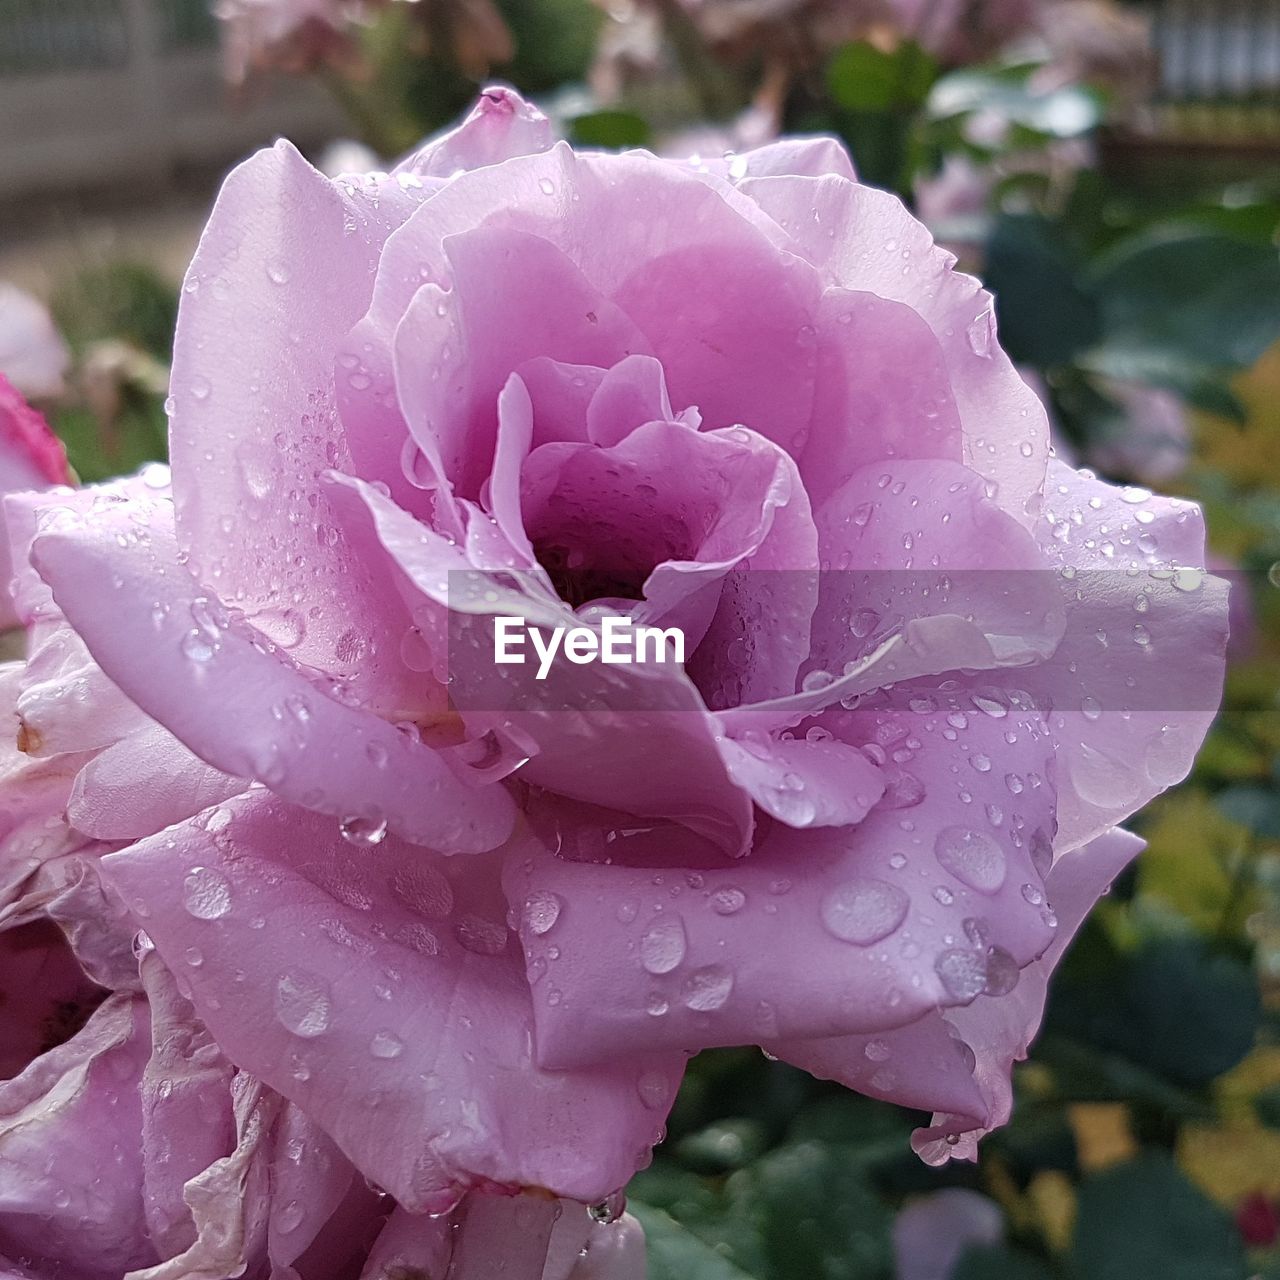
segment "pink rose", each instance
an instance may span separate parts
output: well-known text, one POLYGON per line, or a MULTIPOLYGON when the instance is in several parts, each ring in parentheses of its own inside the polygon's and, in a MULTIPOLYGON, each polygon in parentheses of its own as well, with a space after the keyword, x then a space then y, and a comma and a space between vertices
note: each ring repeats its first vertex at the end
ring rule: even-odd
POLYGON ((234 83, 242 83, 253 70, 275 67, 295 71, 307 70, 323 63, 348 61, 354 54, 349 27, 366 15, 366 0, 215 0, 213 11, 223 24, 222 37, 227 77, 234 83))
MULTIPOLYGON (((308 71, 325 64, 356 64, 360 58, 354 30, 391 0, 214 0, 214 14, 223 21, 223 43, 228 79, 239 84, 254 70, 276 68, 296 72, 308 71)), ((437 44, 442 30, 448 33, 448 55, 465 75, 475 78, 486 76, 492 64, 508 62, 515 55, 511 36, 494 0, 409 0, 425 27, 428 43, 437 44)))
MULTIPOLYGON (((28 405, 5 375, 0 372, 0 495, 32 489, 45 489, 52 485, 67 485, 71 479, 64 450, 40 413, 28 405)), ((11 575, 8 543, 0 538, 0 623, 0 631, 16 626, 21 620, 9 596, 8 585, 11 575)))
POLYGON ((977 1137, 1010 1114, 1009 1070, 1037 1029, 1050 971, 1088 909, 1141 843, 1114 825, 1184 774, 1217 706, 1226 638, 1224 585, 1204 575, 1200 515, 1194 505, 1112 487, 1049 458, 1045 413, 997 345, 990 300, 892 196, 858 185, 836 143, 793 139, 699 169, 647 156, 573 153, 509 90, 488 90, 466 123, 384 176, 329 181, 284 144, 245 163, 226 183, 188 277, 173 360, 172 507, 161 480, 10 504, 10 529, 34 566, 25 587, 63 613, 107 683, 155 722, 97 754, 75 782, 79 829, 125 846, 100 863, 227 1059, 302 1110, 356 1168, 410 1212, 450 1210, 469 1189, 538 1187, 577 1202, 603 1201, 648 1160, 690 1051, 748 1043, 868 1094, 938 1113, 917 1143, 928 1160, 972 1154, 977 1137), (548 674, 493 663, 494 617, 602 629, 606 614, 684 631, 687 662, 610 667, 556 659, 548 674))

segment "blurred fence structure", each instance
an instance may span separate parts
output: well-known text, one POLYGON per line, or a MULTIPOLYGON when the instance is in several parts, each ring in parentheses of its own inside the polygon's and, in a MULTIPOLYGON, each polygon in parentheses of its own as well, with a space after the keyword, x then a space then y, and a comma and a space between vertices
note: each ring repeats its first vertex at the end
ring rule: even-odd
POLYGON ((1280 0, 1156 0, 1145 7, 1151 15, 1152 38, 1160 65, 1155 111, 1160 132, 1166 136, 1226 144, 1280 145, 1280 0))
POLYGON ((215 23, 208 11, 209 0, 0 0, 0 201, 28 194, 112 182, 160 179, 182 166, 221 164, 282 133, 311 142, 341 131, 343 115, 318 85, 301 79, 281 80, 265 89, 257 87, 247 103, 233 103, 223 82, 215 23))

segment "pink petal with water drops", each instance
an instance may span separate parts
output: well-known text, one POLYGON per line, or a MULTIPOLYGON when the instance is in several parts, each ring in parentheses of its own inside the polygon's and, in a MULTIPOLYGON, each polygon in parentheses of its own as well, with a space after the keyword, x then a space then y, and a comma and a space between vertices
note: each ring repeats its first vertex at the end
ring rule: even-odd
POLYGON ((1054 937, 1040 887, 1051 852, 1053 744, 1035 710, 1016 706, 1000 719, 963 712, 954 698, 937 694, 912 712, 844 712, 849 724, 834 723, 837 738, 860 745, 912 776, 916 789, 872 810, 858 826, 796 831, 776 823, 757 839, 750 856, 731 868, 708 867, 693 851, 683 863, 677 835, 670 834, 664 864, 627 865, 625 840, 604 844, 610 862, 568 861, 531 842, 509 853, 503 880, 513 907, 546 899, 563 904, 550 927, 539 929, 537 914, 523 917, 521 935, 530 972, 545 970, 559 997, 552 1001, 533 996, 539 1062, 556 1067, 607 1061, 622 1051, 659 1046, 722 1045, 892 1030, 939 1006, 968 1003, 983 991, 1005 990, 1054 937), (1016 795, 1005 779, 1019 769, 1016 795))
MULTIPOLYGON (((542 1186, 586 1202, 598 1201, 625 1183, 646 1156, 679 1082, 684 1056, 648 1050, 589 1071, 547 1072, 531 1061, 529 988, 491 859, 445 859, 388 835, 374 847, 341 839, 330 823, 259 792, 236 798, 202 821, 172 828, 103 861, 104 872, 142 919, 163 958, 184 973, 195 1007, 228 1054, 315 1118, 357 1168, 413 1211, 447 1209, 469 1185, 542 1186), (199 966, 187 965, 183 954, 192 945, 202 953, 199 966)), ((549 975, 539 994, 545 1000, 553 984, 549 975)))
POLYGON ((237 621, 195 581, 179 561, 172 537, 160 526, 139 530, 124 508, 114 524, 104 518, 90 526, 69 524, 37 539, 33 553, 38 568, 108 676, 201 758, 232 776, 248 776, 337 819, 384 824, 412 839, 454 850, 493 848, 509 834, 513 811, 509 795, 494 787, 486 794, 459 778, 436 752, 377 717, 325 693, 251 627, 237 621), (194 680, 202 696, 190 697, 194 680))

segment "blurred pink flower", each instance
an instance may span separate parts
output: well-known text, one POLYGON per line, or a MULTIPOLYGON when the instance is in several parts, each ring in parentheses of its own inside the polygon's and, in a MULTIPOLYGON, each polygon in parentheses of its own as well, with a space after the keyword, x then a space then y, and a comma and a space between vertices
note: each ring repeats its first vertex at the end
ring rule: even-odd
POLYGON ((1091 445, 1089 461, 1110 474, 1151 485, 1165 483, 1182 473, 1191 458, 1191 430, 1188 412, 1182 399, 1169 390, 1117 379, 1105 379, 1100 388, 1119 406, 1120 416, 1112 430, 1091 445))
POLYGON ((64 380, 70 361, 70 354, 47 309, 38 300, 11 284, 0 282, 0 373, 21 395, 34 400, 56 399, 65 389, 64 380))
POLYGON ((963 1188, 949 1188, 914 1200, 903 1208, 894 1220, 893 1241, 896 1270, 895 1280, 949 1280, 957 1263, 971 1246, 997 1244, 1004 1235, 1003 1215, 998 1205, 988 1197, 963 1188))
POLYGON ((242 83, 252 71, 272 67, 301 72, 325 63, 350 61, 354 51, 349 32, 350 24, 364 19, 368 11, 366 0, 214 0, 213 11, 223 24, 223 46, 228 78, 234 83, 242 83))
MULTIPOLYGON (((0 373, 0 495, 31 489, 45 489, 52 485, 63 485, 71 482, 65 452, 40 413, 29 406, 4 374, 0 373)), ((0 540, 0 631, 16 626, 20 620, 9 594, 8 584, 12 575, 7 541, 0 540)))
MULTIPOLYGON (((300 73, 328 64, 353 70, 360 63, 354 29, 369 22, 376 11, 393 0, 214 0, 214 13, 223 23, 223 42, 228 78, 238 85, 253 71, 271 68, 300 73)), ((509 32, 493 0, 408 0, 430 33, 448 32, 449 54, 464 74, 479 78, 487 74, 492 66, 511 60, 514 50, 509 32)))
MULTIPOLYGON (((746 1043, 871 1095, 937 1113, 916 1142, 927 1160, 973 1155, 978 1136, 1009 1117, 1011 1067, 1036 1033, 1050 972, 1085 913, 1141 843, 1113 826, 1187 771, 1220 696, 1226 605, 1222 583, 1204 576, 1200 515, 1192 504, 1120 491, 1049 458, 1045 412, 997 345, 990 300, 892 196, 857 184, 837 143, 799 138, 696 165, 571 150, 512 91, 491 89, 465 123, 386 174, 326 180, 284 143, 243 164, 226 182, 187 278, 172 371, 172 504, 162 476, 8 504, 23 600, 89 663, 74 710, 107 746, 77 774, 68 811, 79 832, 116 843, 100 870, 173 972, 221 1054, 306 1114, 354 1166, 411 1213, 450 1211, 470 1192, 534 1187, 577 1202, 604 1201, 648 1161, 691 1050, 746 1043), (610 612, 685 633, 686 664, 499 666, 493 663, 494 617, 597 628, 610 612), (120 702, 149 719, 129 729, 120 702)), ((65 706, 27 693, 17 707, 28 748, 51 750, 65 706)), ((40 645, 27 678, 65 669, 40 645)))

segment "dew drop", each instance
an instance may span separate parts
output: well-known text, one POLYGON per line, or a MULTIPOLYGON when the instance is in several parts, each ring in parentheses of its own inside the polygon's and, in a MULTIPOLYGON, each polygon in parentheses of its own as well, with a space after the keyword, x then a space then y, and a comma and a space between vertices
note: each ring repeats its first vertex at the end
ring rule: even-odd
POLYGON ((372 847, 382 843, 387 833, 387 821, 381 818, 377 819, 355 815, 350 815, 341 819, 339 825, 340 834, 345 841, 358 847, 372 847))
POLYGON ((223 874, 211 868, 196 866, 185 876, 183 899, 185 907, 189 914, 199 919, 211 920, 226 916, 231 908, 231 892, 229 884, 223 874))
POLYGON ((940 865, 967 886, 984 893, 995 893, 1004 882, 1007 867, 1005 854, 999 844, 985 833, 961 826, 948 826, 939 832, 935 842, 935 854, 940 865))
POLYGON ((713 892, 710 899, 713 910, 719 915, 726 916, 736 914, 745 904, 747 895, 741 890, 734 887, 723 887, 713 892))
POLYGON ((690 974, 683 985, 681 993, 682 1003, 691 1010, 702 1012, 719 1009, 725 1004, 733 988, 733 976, 725 967, 717 965, 712 965, 696 970, 690 974))
POLYGON ((665 1105, 670 1091, 670 1086, 666 1076, 662 1072, 654 1070, 642 1073, 637 1082, 637 1092, 643 1104, 651 1110, 659 1110, 665 1105))
POLYGON ((540 936, 549 932, 558 921, 563 905, 562 899, 554 892, 538 890, 532 893, 525 900, 523 911, 523 923, 531 933, 540 936))
POLYGON ((986 960, 979 952, 963 949, 950 949, 940 953, 935 962, 935 970, 944 988, 952 998, 962 1001, 972 1000, 985 991, 987 984, 986 960))
POLYGON ((655 975, 664 974, 674 969, 683 961, 687 947, 687 938, 682 920, 677 915, 656 922, 649 927, 641 938, 639 946, 641 962, 646 972, 655 975))
POLYGON ((330 1024, 331 1002, 328 984, 321 977, 303 970, 291 970, 281 975, 277 981, 275 996, 275 1010, 280 1021, 290 1032, 305 1038, 314 1038, 324 1033, 330 1024))
POLYGON ((375 1058, 387 1060, 397 1058, 403 1051, 405 1046, 402 1040, 391 1031, 383 1030, 376 1032, 370 1043, 370 1052, 375 1058))
POLYGON ((909 906, 909 897, 898 886, 870 877, 847 880, 826 893, 820 904, 821 919, 828 932, 837 939, 860 946, 869 946, 892 934, 905 919, 909 906))

